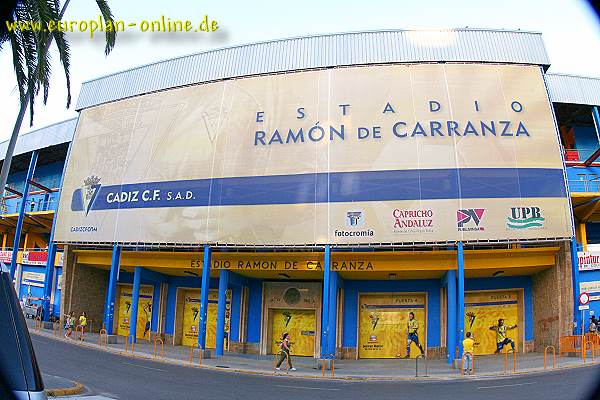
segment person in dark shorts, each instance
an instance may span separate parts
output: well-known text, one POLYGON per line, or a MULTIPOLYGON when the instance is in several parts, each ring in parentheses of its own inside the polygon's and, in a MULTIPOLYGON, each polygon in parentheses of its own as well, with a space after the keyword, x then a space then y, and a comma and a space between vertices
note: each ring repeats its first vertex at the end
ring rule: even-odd
POLYGON ((517 328, 517 324, 513 325, 506 325, 503 319, 499 319, 497 325, 490 327, 490 330, 496 331, 496 336, 497 348, 494 354, 500 354, 504 346, 510 344, 514 353, 515 350, 515 344, 513 339, 507 337, 507 331, 517 328))
POLYGON ((415 318, 413 312, 409 312, 409 319, 407 323, 407 345, 406 349, 407 349, 405 358, 410 358, 410 351, 411 343, 413 342, 417 345, 420 350, 422 355, 424 354, 424 350, 422 346, 419 342, 418 331, 419 327, 419 323, 415 318))

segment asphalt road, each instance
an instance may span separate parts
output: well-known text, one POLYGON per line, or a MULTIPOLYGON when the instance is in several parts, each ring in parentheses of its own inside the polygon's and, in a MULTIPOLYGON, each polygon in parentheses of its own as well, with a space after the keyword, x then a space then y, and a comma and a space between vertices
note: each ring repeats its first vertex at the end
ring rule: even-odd
POLYGON ((73 345, 36 335, 31 335, 40 367, 44 373, 60 376, 80 382, 89 389, 89 393, 122 400, 237 399, 257 400, 334 399, 394 399, 441 400, 448 399, 523 400, 548 399, 554 400, 587 399, 592 395, 590 385, 600 383, 600 364, 593 368, 580 368, 540 374, 532 374, 512 378, 490 379, 471 379, 463 381, 395 382, 327 381, 289 378, 282 376, 259 376, 197 369, 126 357, 73 345))

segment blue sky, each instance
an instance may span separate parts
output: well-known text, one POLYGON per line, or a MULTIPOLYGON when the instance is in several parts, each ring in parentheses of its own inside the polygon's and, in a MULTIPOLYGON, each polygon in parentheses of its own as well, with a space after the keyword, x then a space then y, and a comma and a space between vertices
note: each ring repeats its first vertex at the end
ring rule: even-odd
MULTIPOLYGON (((116 19, 132 22, 157 19, 162 15, 174 19, 201 20, 205 14, 219 22, 220 28, 215 34, 200 33, 152 34, 130 31, 119 35, 115 50, 106 58, 103 53, 103 38, 97 34, 92 41, 87 34, 78 32, 68 34, 72 50, 71 72, 73 103, 70 110, 65 109, 66 95, 65 82, 60 65, 55 61, 48 104, 44 107, 38 99, 34 128, 29 128, 28 118, 23 126, 22 133, 76 116, 73 107, 83 81, 146 63, 215 48, 264 40, 312 34, 363 30, 449 28, 464 27, 518 29, 541 32, 552 63, 550 71, 600 77, 600 25, 586 2, 575 0, 547 0, 461 1, 399 0, 393 1, 371 0, 367 1, 347 0, 305 0, 298 2, 266 0, 244 1, 172 0, 108 0, 116 19)), ((18 109, 18 101, 9 46, 5 46, 0 52, 0 104, 3 110, 0 122, 0 140, 6 140, 10 135, 18 109)), ((64 19, 96 19, 98 14, 94 0, 77 0, 71 2, 64 19)))

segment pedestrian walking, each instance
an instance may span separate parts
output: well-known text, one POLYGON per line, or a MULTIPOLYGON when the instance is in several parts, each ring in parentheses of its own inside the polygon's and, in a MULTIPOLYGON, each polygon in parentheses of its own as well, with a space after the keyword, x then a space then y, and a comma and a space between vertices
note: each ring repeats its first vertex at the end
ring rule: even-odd
POLYGON ((413 342, 417 345, 420 350, 422 355, 424 354, 424 350, 422 346, 419 342, 418 332, 419 324, 415 317, 413 312, 409 312, 409 319, 407 323, 407 341, 406 354, 405 358, 410 358, 410 351, 411 343, 413 342))
POLYGON ((517 328, 517 324, 512 325, 510 326, 505 324, 503 319, 499 319, 498 324, 489 328, 491 330, 495 331, 496 333, 497 348, 494 354, 500 354, 504 346, 510 344, 514 353, 515 350, 515 344, 513 340, 507 336, 507 331, 517 328))
POLYGON ((473 374, 473 367, 474 345, 474 340, 471 332, 467 332, 466 337, 463 341, 463 353, 464 361, 463 370, 464 374, 473 374))
POLYGON ((82 330, 81 331, 79 338, 82 341, 84 341, 84 335, 87 324, 87 314, 83 311, 79 318, 79 323, 77 328, 82 330))
POLYGON ((72 313, 65 315, 65 327, 64 325, 65 331, 65 338, 70 338, 72 333, 72 330, 74 326, 75 322, 75 317, 74 312, 70 312, 72 313))
POLYGON ((280 344, 280 348, 278 352, 278 361, 275 368, 278 372, 283 361, 287 359, 288 366, 291 371, 296 371, 296 368, 292 367, 291 354, 290 356, 291 350, 291 346, 290 337, 288 332, 284 332, 282 335, 282 341, 280 344))
POLYGON ((594 318, 590 318, 589 323, 588 332, 591 333, 596 333, 598 329, 598 327, 594 320, 594 318))

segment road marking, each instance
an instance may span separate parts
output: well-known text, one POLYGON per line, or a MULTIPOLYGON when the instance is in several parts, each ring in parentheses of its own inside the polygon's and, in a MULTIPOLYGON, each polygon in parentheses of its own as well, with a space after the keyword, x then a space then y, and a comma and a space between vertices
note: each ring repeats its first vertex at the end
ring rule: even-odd
POLYGON ((163 372, 167 372, 167 370, 160 369, 158 368, 149 367, 137 364, 125 362, 122 362, 122 364, 124 364, 138 367, 147 369, 152 370, 163 372))
POLYGON ((276 385, 274 386, 285 388, 301 389, 312 390, 334 391, 338 391, 342 389, 336 388, 328 388, 308 387, 301 386, 281 385, 276 385))
POLYGON ((537 382, 525 382, 521 383, 509 384, 502 385, 488 386, 479 387, 476 389, 484 389, 501 388, 506 387, 519 386, 535 384, 537 382))

